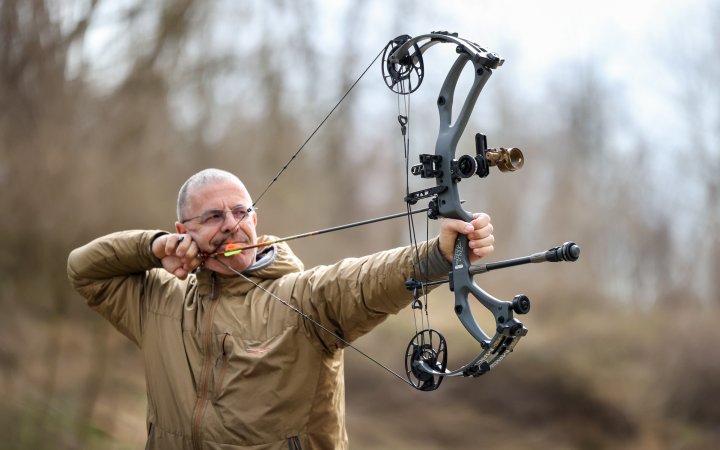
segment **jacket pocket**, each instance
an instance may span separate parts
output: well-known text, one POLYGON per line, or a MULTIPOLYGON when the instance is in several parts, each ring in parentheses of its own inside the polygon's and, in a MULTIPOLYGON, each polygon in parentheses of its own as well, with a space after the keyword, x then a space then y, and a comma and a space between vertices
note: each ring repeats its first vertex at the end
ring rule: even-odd
POLYGON ((215 371, 214 398, 217 399, 224 391, 224 382, 229 365, 230 353, 232 349, 232 341, 230 338, 231 334, 227 332, 222 335, 221 342, 221 352, 216 361, 215 366, 215 371))
POLYGON ((146 443, 145 450, 148 450, 152 448, 152 440, 154 432, 154 424, 151 422, 149 426, 148 433, 148 435, 146 443))

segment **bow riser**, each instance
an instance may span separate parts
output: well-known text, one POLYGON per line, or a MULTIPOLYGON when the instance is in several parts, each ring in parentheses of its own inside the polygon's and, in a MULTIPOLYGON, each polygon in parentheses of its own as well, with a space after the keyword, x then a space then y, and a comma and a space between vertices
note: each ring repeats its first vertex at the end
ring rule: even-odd
POLYGON ((470 116, 479 95, 491 75, 492 71, 480 65, 477 61, 473 61, 475 76, 471 87, 455 122, 452 124, 452 110, 457 83, 465 66, 470 60, 468 54, 462 53, 456 60, 446 77, 438 97, 438 107, 440 122, 438 138, 436 142, 435 154, 442 158, 439 162, 441 169, 441 176, 437 177, 437 184, 444 187, 445 191, 439 195, 438 212, 440 216, 468 221, 472 220, 472 214, 462 208, 459 202, 460 196, 458 189, 458 184, 453 176, 454 170, 453 166, 456 149, 460 138, 464 132, 470 116))
POLYGON ((492 313, 498 326, 513 320, 512 302, 500 300, 487 293, 476 284, 468 270, 470 266, 467 250, 462 254, 458 254, 459 247, 467 244, 467 237, 464 236, 456 242, 456 257, 454 263, 450 288, 455 294, 455 305, 454 309, 459 319, 465 327, 478 341, 487 343, 491 340, 480 328, 472 315, 468 300, 470 294, 492 313))

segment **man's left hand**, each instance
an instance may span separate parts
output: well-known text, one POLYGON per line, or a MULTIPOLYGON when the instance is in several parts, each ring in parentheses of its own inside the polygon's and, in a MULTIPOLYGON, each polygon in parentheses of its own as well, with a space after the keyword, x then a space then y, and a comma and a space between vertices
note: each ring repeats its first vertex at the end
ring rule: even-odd
POLYGON ((475 213, 471 222, 465 222, 461 220, 451 219, 442 219, 439 240, 440 250, 443 255, 448 261, 453 262, 454 243, 458 234, 465 234, 468 238, 468 245, 470 252, 470 261, 474 262, 488 255, 494 251, 494 243, 493 228, 490 217, 484 213, 475 213))

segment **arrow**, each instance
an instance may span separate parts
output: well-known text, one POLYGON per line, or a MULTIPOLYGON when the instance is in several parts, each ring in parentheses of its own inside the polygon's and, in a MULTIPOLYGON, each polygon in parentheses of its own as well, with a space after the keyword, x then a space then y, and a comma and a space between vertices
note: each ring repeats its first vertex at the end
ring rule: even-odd
POLYGON ((289 241, 306 237, 314 236, 336 231, 352 228, 373 223, 425 212, 431 209, 428 207, 425 208, 392 214, 380 217, 322 229, 303 233, 281 238, 266 241, 244 246, 238 243, 226 243, 224 250, 211 253, 200 254, 202 259, 206 259, 210 257, 221 256, 229 257, 240 253, 246 250, 256 248, 272 245, 277 243, 289 241))

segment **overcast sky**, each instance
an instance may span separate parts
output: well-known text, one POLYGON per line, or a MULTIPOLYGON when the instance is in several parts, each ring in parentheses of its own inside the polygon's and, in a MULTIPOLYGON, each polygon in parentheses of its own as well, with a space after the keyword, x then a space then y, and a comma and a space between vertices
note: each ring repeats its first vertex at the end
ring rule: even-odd
MULTIPOLYGON (((669 126, 675 120, 672 103, 682 82, 682 67, 668 67, 677 52, 692 52, 707 47, 714 38, 707 33, 708 25, 703 23, 703 7, 713 0, 609 0, 593 2, 570 0, 431 0, 408 2, 407 17, 397 17, 385 1, 367 0, 371 10, 365 13, 357 64, 358 74, 388 40, 399 34, 419 35, 436 30, 448 30, 486 46, 502 55, 507 60, 501 74, 513 84, 513 89, 529 99, 545 95, 537 87, 549 85, 547 80, 562 83, 567 63, 593 63, 603 78, 627 107, 632 120, 646 132, 669 126)), ((239 3, 234 0, 217 0, 212 3, 219 24, 208 31, 214 34, 207 46, 236 47, 238 53, 262 39, 279 38, 293 30, 294 10, 286 8, 271 15, 277 25, 277 36, 259 36, 253 23, 262 14, 249 14, 269 6, 262 0, 250 0, 239 3)), ((117 44, 125 37, 119 11, 136 2, 132 0, 105 1, 91 30, 85 51, 92 55, 89 62, 103 68, 96 79, 112 83, 113 77, 122 76, 122 45, 117 44)), ((319 0, 312 11, 317 47, 328 55, 328 68, 334 71, 332 57, 339 50, 340 37, 347 32, 344 19, 358 0, 319 0)), ((247 95, 241 84, 231 80, 218 88, 222 100, 232 103, 247 95)))

